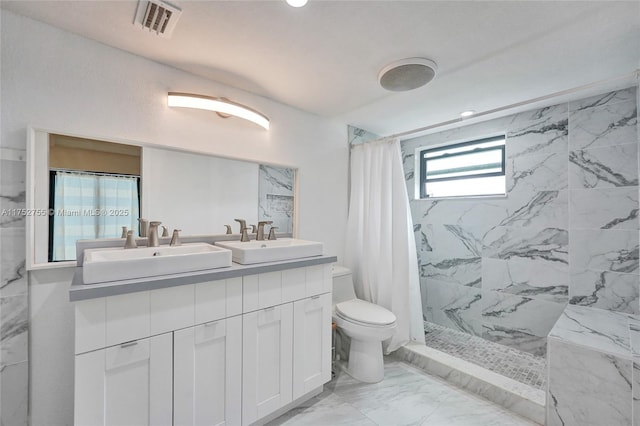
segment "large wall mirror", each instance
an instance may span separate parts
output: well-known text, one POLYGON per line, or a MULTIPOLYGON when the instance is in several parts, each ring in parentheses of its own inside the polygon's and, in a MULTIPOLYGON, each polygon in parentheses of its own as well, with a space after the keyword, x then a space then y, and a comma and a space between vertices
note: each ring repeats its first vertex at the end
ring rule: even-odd
POLYGON ((79 239, 120 238, 124 228, 140 235, 139 218, 161 221, 170 234, 173 229, 180 229, 183 235, 213 235, 226 233, 225 225, 231 225, 234 233, 239 233, 239 225, 234 219, 241 218, 254 225, 260 220, 271 220, 280 232, 293 234, 295 230, 295 168, 262 164, 169 148, 90 137, 82 137, 38 129, 30 129, 27 152, 27 269, 75 265, 75 242, 79 239))

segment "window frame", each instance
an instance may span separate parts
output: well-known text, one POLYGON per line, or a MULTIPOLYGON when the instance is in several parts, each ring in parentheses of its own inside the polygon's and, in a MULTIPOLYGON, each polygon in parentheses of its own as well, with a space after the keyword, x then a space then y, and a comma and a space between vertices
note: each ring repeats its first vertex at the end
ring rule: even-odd
POLYGON ((427 182, 439 182, 470 179, 498 176, 506 176, 506 134, 498 135, 449 144, 449 143, 435 146, 418 148, 418 161, 420 173, 418 177, 419 193, 420 199, 451 198, 465 198, 495 196, 502 196, 506 195, 506 187, 505 193, 476 195, 459 195, 430 197, 427 193, 427 182), (427 179, 427 160, 450 158, 471 153, 478 153, 497 150, 501 152, 501 170, 497 172, 478 173, 460 176, 427 179), (427 159, 425 155, 430 152, 445 151, 462 147, 481 144, 500 140, 505 141, 503 145, 495 147, 478 148, 451 154, 445 154, 427 159))

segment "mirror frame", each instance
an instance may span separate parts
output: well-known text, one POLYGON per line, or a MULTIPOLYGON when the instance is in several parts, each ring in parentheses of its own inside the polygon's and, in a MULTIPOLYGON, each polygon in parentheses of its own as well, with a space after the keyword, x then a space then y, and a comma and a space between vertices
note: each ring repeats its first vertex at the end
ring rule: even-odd
MULTIPOLYGON (((77 261, 48 262, 49 214, 49 135, 54 134, 106 142, 137 146, 141 147, 144 158, 144 148, 162 149, 178 152, 201 155, 268 166, 295 169, 294 180, 293 237, 297 237, 298 221, 298 167, 281 164, 258 162, 241 158, 237 158, 210 153, 136 141, 126 140, 120 138, 89 135, 82 135, 40 127, 31 126, 27 127, 26 172, 25 226, 26 230, 26 271, 58 268, 77 267, 77 261)), ((144 199, 145 195, 143 190, 140 214, 144 218, 144 199)), ((144 181, 144 168, 141 168, 141 180, 144 181)))

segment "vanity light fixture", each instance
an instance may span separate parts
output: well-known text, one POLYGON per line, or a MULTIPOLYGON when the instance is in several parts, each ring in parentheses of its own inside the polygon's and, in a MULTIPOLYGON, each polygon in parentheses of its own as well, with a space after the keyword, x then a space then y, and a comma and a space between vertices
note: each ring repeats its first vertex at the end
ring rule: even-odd
POLYGON ((307 0, 286 0, 287 4, 293 7, 297 8, 305 6, 307 4, 307 0))
POLYGON ((270 126, 269 119, 264 115, 248 107, 224 98, 219 98, 195 94, 172 92, 168 92, 168 106, 173 107, 181 107, 201 109, 216 112, 220 117, 225 118, 232 116, 238 117, 252 122, 268 130, 270 126))

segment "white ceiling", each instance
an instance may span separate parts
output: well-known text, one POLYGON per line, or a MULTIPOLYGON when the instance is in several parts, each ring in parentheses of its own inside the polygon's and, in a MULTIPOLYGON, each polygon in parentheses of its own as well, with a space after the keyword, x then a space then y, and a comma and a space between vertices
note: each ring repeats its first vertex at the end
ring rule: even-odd
POLYGON ((616 80, 600 87, 616 85, 618 76, 630 74, 640 66, 640 1, 621 2, 601 1, 576 2, 542 1, 487 2, 481 1, 338 1, 312 0, 301 9, 290 8, 284 1, 173 1, 183 12, 172 37, 163 39, 132 25, 138 1, 2 1, 2 7, 118 48, 326 117, 333 117, 384 136, 453 119, 463 110, 485 111, 595 82, 616 80), (438 62, 438 75, 430 84, 414 91, 402 93, 387 92, 377 85, 377 73, 390 61, 422 55, 438 62))

